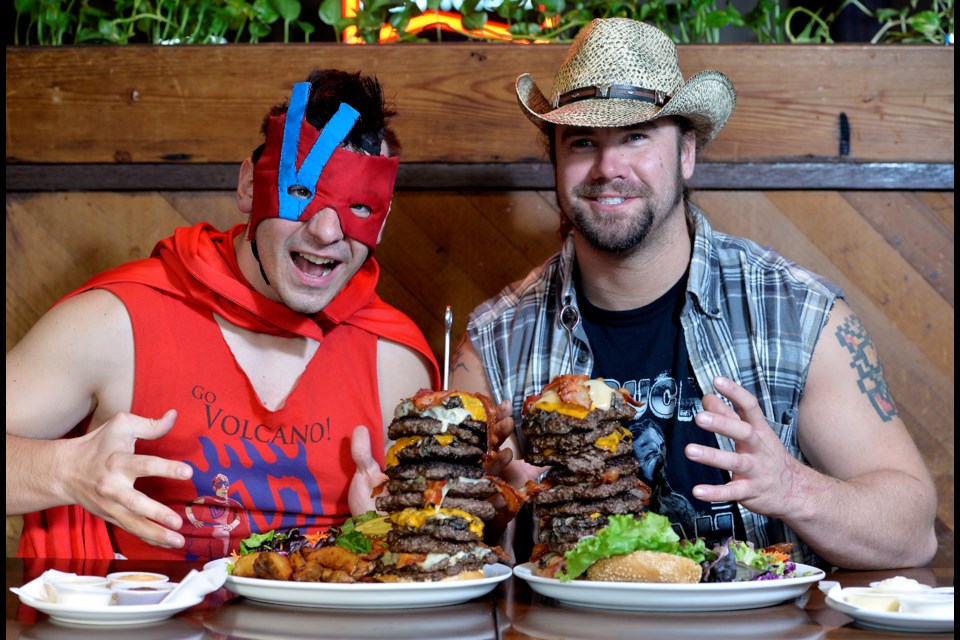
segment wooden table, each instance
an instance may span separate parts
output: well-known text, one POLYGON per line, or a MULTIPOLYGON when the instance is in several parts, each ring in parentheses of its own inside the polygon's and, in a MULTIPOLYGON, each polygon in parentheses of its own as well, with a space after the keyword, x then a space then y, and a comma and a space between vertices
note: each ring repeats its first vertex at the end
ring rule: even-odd
MULTIPOLYGON (((700 613, 650 613, 563 607, 532 592, 525 582, 511 577, 488 596, 455 606, 421 609, 362 611, 308 609, 265 605, 237 597, 222 589, 212 594, 202 603, 165 622, 135 628, 74 628, 51 623, 44 615, 22 605, 9 588, 19 586, 48 569, 103 575, 111 571, 138 570, 162 572, 177 580, 201 564, 188 562, 102 561, 77 562, 6 559, 7 602, 6 639, 45 640, 198 640, 356 638, 393 640, 468 639, 563 639, 750 640, 818 640, 891 638, 940 639, 953 637, 952 633, 901 633, 871 630, 855 626, 851 618, 826 607, 823 595, 816 586, 794 601, 771 607, 743 611, 700 613)), ((834 571, 826 579, 839 581, 843 586, 866 586, 869 582, 901 574, 935 586, 953 586, 954 570, 950 567, 866 572, 834 571)))

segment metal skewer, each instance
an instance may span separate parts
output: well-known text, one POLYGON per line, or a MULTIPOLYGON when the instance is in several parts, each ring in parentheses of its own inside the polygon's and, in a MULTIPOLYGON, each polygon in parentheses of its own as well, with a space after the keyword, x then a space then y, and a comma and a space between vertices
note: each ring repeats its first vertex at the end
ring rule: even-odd
POLYGON ((573 374, 574 362, 573 341, 572 337, 574 331, 580 323, 580 315, 578 309, 572 305, 568 304, 561 308, 559 316, 560 323, 564 328, 566 333, 568 353, 570 360, 570 369, 573 374))
POLYGON ((451 306, 447 304, 445 311, 444 319, 445 323, 444 358, 443 385, 443 391, 448 390, 449 386, 449 374, 450 352, 450 339, 453 317, 451 306))

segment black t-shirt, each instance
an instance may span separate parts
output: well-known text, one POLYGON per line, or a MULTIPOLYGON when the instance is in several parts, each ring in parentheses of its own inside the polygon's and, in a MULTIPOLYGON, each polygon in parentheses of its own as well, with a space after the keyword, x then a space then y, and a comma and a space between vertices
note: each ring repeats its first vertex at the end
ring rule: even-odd
POLYGON ((715 468, 688 460, 683 451, 687 443, 699 443, 709 447, 717 447, 715 435, 700 428, 693 421, 693 416, 702 409, 702 393, 695 380, 683 336, 680 317, 685 297, 686 276, 660 298, 645 307, 624 311, 609 311, 593 306, 581 289, 579 272, 575 272, 578 302, 584 328, 594 355, 592 378, 604 378, 612 387, 622 387, 643 404, 634 420, 626 424, 634 436, 634 453, 641 461, 640 478, 651 487, 652 495, 648 509, 670 518, 681 538, 703 537, 709 542, 720 542, 732 536, 743 539, 742 526, 735 503, 706 503, 693 497, 691 491, 696 484, 722 484, 727 481, 726 473, 715 468))

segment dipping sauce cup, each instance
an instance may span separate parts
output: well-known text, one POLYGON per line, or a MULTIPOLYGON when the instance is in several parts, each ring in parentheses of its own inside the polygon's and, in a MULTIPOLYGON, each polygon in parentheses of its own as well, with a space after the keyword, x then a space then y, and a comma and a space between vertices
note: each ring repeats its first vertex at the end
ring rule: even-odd
POLYGON ((845 601, 855 606, 870 610, 894 612, 899 611, 899 594, 880 591, 870 588, 851 587, 842 589, 842 596, 845 601))
POLYGON ((942 593, 917 593, 915 594, 902 594, 898 595, 900 606, 900 612, 905 613, 939 617, 952 617, 954 613, 954 594, 942 593))
POLYGON ((114 583, 111 587, 115 598, 116 604, 120 606, 157 604, 163 600, 178 584, 170 582, 145 582, 141 584, 133 583, 125 583, 121 581, 114 583))
POLYGON ((134 584, 140 586, 152 584, 169 582, 169 577, 159 573, 136 571, 130 571, 128 572, 117 572, 108 574, 106 578, 111 586, 118 584, 134 584))
POLYGON ((88 606, 106 606, 112 603, 113 592, 107 587, 108 583, 106 578, 99 576, 68 576, 45 582, 45 591, 49 600, 58 604, 88 606))

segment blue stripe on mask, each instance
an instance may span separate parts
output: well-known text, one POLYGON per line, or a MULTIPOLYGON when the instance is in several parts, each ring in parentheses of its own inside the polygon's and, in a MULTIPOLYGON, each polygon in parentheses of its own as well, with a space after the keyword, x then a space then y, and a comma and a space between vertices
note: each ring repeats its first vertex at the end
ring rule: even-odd
POLYGON ((288 194, 292 186, 303 186, 313 194, 322 171, 332 154, 350 132, 359 117, 359 113, 347 104, 341 103, 337 111, 323 128, 318 139, 298 170, 296 166, 301 129, 310 91, 310 83, 302 82, 294 85, 286 115, 278 176, 279 218, 298 221, 304 210, 313 199, 301 199, 288 194))

